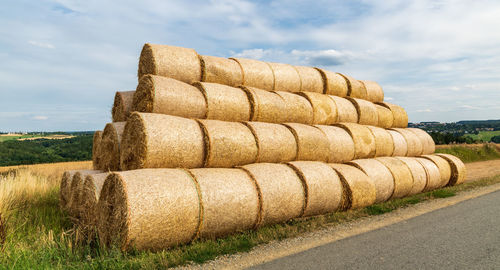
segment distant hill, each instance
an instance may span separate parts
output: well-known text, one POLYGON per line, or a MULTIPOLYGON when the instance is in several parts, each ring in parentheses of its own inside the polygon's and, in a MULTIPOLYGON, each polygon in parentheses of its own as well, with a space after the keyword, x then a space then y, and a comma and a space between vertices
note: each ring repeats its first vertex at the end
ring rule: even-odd
POLYGON ((456 122, 457 124, 468 125, 500 125, 500 120, 464 120, 456 122))

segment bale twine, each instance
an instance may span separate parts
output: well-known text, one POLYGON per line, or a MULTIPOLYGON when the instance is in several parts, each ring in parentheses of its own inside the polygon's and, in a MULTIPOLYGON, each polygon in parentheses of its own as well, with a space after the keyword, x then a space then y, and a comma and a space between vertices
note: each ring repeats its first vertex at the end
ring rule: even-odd
POLYGON ((115 122, 121 122, 126 121, 129 116, 132 109, 133 101, 133 97, 135 93, 135 91, 125 91, 123 92, 116 92, 112 109, 112 121, 115 122))
POLYGON ((204 164, 204 167, 225 167, 225 168, 254 163, 257 158, 258 151, 256 139, 249 128, 244 124, 237 122, 229 122, 214 120, 198 120, 205 134, 205 142, 206 156, 204 164))
POLYGON ((309 101, 312 106, 313 110, 313 124, 328 125, 338 122, 338 116, 336 103, 327 95, 311 92, 302 92, 298 94, 304 97, 309 101))
POLYGON ((243 85, 251 87, 254 87, 270 91, 274 90, 274 76, 273 71, 268 63, 252 59, 238 58, 229 58, 235 60, 239 64, 242 71, 243 79, 243 85))
POLYGON ((75 173, 79 171, 80 170, 68 170, 70 171, 65 171, 62 176, 60 187, 60 205, 61 209, 65 210, 68 209, 69 203, 71 196, 71 183, 75 173))
POLYGON ((237 62, 232 59, 225 58, 212 56, 200 55, 200 61, 201 65, 202 75, 201 81, 205 82, 221 84, 237 87, 243 83, 243 78, 242 71, 240 66, 237 62))
POLYGON ((339 177, 335 170, 326 164, 321 162, 307 161, 296 161, 287 163, 297 174, 302 180, 304 185, 306 202, 303 216, 311 216, 329 213, 336 211, 340 205, 342 197, 342 185, 339 177))
POLYGON ((437 154, 437 156, 439 156, 446 160, 449 164, 451 168, 451 177, 449 182, 448 185, 451 186, 457 185, 462 183, 465 182, 466 178, 466 173, 467 175, 465 164, 458 158, 452 155, 448 154, 437 154))
POLYGON ((245 122, 255 137, 258 150, 256 162, 261 162, 278 163, 295 160, 297 153, 297 145, 294 134, 286 127, 282 125, 269 123, 257 122, 245 122))
POLYGON ((267 122, 276 123, 282 123, 286 121, 287 117, 284 113, 287 108, 287 106, 281 96, 275 93, 260 89, 256 88, 243 86, 242 89, 244 89, 248 96, 252 107, 252 117, 251 121, 267 122))
POLYGON ((80 201, 84 180, 87 175, 102 173, 102 171, 98 170, 80 170, 75 172, 71 181, 70 192, 70 198, 68 204, 68 211, 71 217, 79 219, 81 217, 82 209, 80 201))
POLYGON ((329 165, 337 172, 340 178, 343 188, 342 202, 341 203, 340 210, 358 209, 374 204, 376 197, 376 190, 374 181, 358 168, 344 164, 334 164, 330 163, 329 165))
POLYGON ((139 82, 134 95, 133 106, 133 111, 164 114, 192 118, 205 118, 207 113, 207 106, 205 98, 203 94, 197 87, 169 78, 158 76, 148 75, 141 78, 139 82))
POLYGON ((387 108, 391 110, 393 117, 393 123, 392 127, 399 128, 406 128, 408 125, 408 116, 405 110, 400 106, 386 102, 380 102, 378 104, 387 108))
POLYGON ((374 159, 360 159, 356 160, 346 163, 359 169, 364 172, 367 176, 371 178, 374 183, 375 188, 376 192, 376 198, 374 203, 384 202, 390 199, 394 191, 394 178, 392 174, 388 168, 383 164, 379 161, 374 159))
POLYGON ((422 154, 423 147, 421 142, 419 138, 416 134, 406 129, 400 128, 392 128, 392 130, 394 130, 400 133, 404 138, 407 144, 407 152, 406 156, 418 156, 422 154))
POLYGON ((394 150, 392 156, 406 156, 408 152, 408 145, 405 139, 402 134, 396 131, 390 129, 386 131, 388 131, 392 138, 394 146, 394 150))
POLYGON ((336 104, 338 116, 338 122, 353 123, 357 123, 358 121, 358 114, 356 108, 348 99, 334 96, 331 95, 329 96, 336 104))
POLYGON ((332 126, 316 125, 326 136, 329 142, 329 150, 328 163, 343 163, 354 159, 355 151, 355 147, 353 139, 347 131, 340 127, 332 126))
POLYGON ((371 102, 365 100, 353 98, 346 98, 351 102, 352 102, 355 107, 357 111, 358 119, 357 123, 365 125, 370 125, 374 126, 378 125, 378 113, 376 108, 374 104, 371 102))
POLYGON ((102 135, 103 131, 95 131, 93 136, 92 155, 92 159, 93 167, 94 169, 98 169, 100 166, 101 160, 101 156, 99 152, 99 147, 102 140, 102 135))
POLYGON ((338 73, 339 74, 344 77, 346 81, 348 86, 348 90, 347 95, 349 97, 363 99, 367 100, 367 92, 365 87, 363 83, 355 79, 354 78, 344 74, 338 73))
POLYGON ((441 181, 438 187, 442 187, 446 186, 450 182, 451 176, 451 166, 448 162, 447 160, 440 156, 434 155, 422 155, 422 157, 430 160, 435 163, 438 168, 440 172, 441 177, 441 181))
POLYGON ((435 151, 435 143, 431 136, 428 133, 421 129, 415 128, 408 128, 406 129, 412 132, 418 137, 422 144, 422 154, 433 154, 435 151))
POLYGON ((393 123, 394 119, 393 120, 393 115, 390 109, 387 108, 378 104, 374 104, 377 110, 378 119, 378 123, 377 126, 384 128, 389 128, 393 127, 393 123))
POLYGON ((361 80, 360 82, 365 86, 367 95, 367 100, 373 102, 383 102, 384 98, 384 93, 382 88, 377 82, 365 80, 361 80))
POLYGON ((120 169, 120 153, 122 137, 124 129, 126 122, 115 122, 113 123, 108 123, 105 127, 103 133, 99 151, 101 154, 102 161, 99 170, 105 170, 116 171, 120 169))
POLYGON ((386 156, 392 156, 394 151, 394 142, 392 137, 390 133, 386 130, 382 128, 378 127, 370 126, 366 126, 372 133, 374 137, 376 149, 375 150, 375 157, 386 156))
POLYGON ((427 176, 424 166, 415 159, 417 158, 403 157, 395 157, 405 163, 410 170, 412 174, 413 180, 413 185, 411 190, 408 196, 417 194, 422 192, 426 186, 427 182, 427 176))
POLYGON ((293 134, 297 143, 297 151, 296 160, 322 161, 327 162, 330 155, 329 151, 330 145, 328 139, 323 131, 316 127, 308 125, 295 123, 287 123, 283 125, 285 125, 293 134))
POLYGON ((354 142, 355 152, 354 159, 371 158, 375 156, 376 150, 376 144, 375 139, 371 131, 365 126, 353 123, 340 123, 335 125, 346 130, 351 136, 354 142))
POLYGON ((155 114, 138 113, 133 112, 126 124, 122 138, 121 161, 121 169, 128 170, 143 168, 170 168, 174 167, 195 168, 203 166, 205 158, 205 149, 204 134, 199 124, 194 120, 174 116, 155 114))
POLYGON ((98 205, 99 217, 98 229, 101 242, 104 246, 117 245, 123 250, 134 248, 138 250, 158 250, 189 242, 195 237, 202 219, 202 206, 199 193, 199 188, 188 172, 181 169, 145 169, 113 173, 106 179, 98 205), (104 195, 105 190, 110 194, 104 195))
POLYGON ((220 84, 212 83, 208 83, 194 83, 193 85, 199 88, 205 96, 207 106, 206 111, 206 117, 202 118, 228 121, 249 121, 252 114, 252 108, 248 97, 244 90, 240 88, 232 87, 220 84))
POLYGON ((386 166, 391 172, 393 176, 394 180, 394 191, 391 198, 401 198, 406 196, 412 191, 413 185, 414 180, 413 179, 412 174, 409 168, 405 163, 398 159, 393 157, 378 157, 376 159, 386 166))
POLYGON ((261 213, 257 227, 263 226, 269 224, 274 224, 286 221, 300 216, 304 213, 305 203, 305 193, 303 184, 301 180, 292 168, 284 164, 264 163, 249 164, 242 167, 252 178, 255 182, 261 199, 261 213))
POLYGON ((246 172, 240 169, 216 168, 202 168, 189 170, 198 183, 200 188, 201 199, 203 207, 203 217, 199 232, 199 237, 204 238, 214 238, 236 232, 251 229, 256 226, 260 212, 260 206, 259 195, 253 180, 246 172))
POLYGON ((284 101, 286 106, 286 110, 281 113, 286 114, 286 122, 298 123, 307 124, 313 124, 313 109, 311 104, 305 97, 292 93, 278 91, 274 93, 279 95, 284 101))
POLYGON ((195 50, 191 49, 166 45, 159 45, 146 43, 141 52, 138 70, 138 78, 140 79, 143 75, 148 74, 163 76, 171 78, 188 83, 190 83, 201 80, 201 65, 198 55, 195 50))
POLYGON ((297 92, 301 91, 301 79, 299 74, 295 67, 291 65, 279 63, 274 63, 270 62, 268 63, 272 70, 274 75, 274 88, 273 86, 274 91, 297 92))
POLYGON ((316 68, 320 73, 322 76, 324 84, 324 94, 332 95, 341 97, 345 97, 347 96, 348 88, 347 81, 342 76, 337 73, 322 69, 316 68))
POLYGON ((300 77, 301 83, 301 92, 306 92, 304 91, 310 92, 323 93, 324 91, 323 79, 321 73, 316 69, 311 67, 301 66, 294 66, 298 73, 300 77))
POLYGON ((102 188, 106 178, 111 173, 105 172, 106 173, 90 174, 85 177, 80 198, 81 214, 81 222, 80 226, 86 233, 90 239, 93 235, 97 222, 97 205, 102 188))

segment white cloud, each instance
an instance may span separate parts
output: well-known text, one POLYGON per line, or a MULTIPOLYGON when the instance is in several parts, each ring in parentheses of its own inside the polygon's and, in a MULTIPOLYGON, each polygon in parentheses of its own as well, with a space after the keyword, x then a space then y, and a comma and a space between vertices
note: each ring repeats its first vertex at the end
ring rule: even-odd
POLYGON ((50 49, 54 49, 56 47, 52 44, 43 42, 34 41, 31 40, 27 42, 32 45, 37 47, 50 49))
POLYGON ((428 108, 426 109, 420 109, 416 111, 418 112, 432 112, 432 110, 428 108))
POLYGON ((42 115, 38 115, 33 117, 34 120, 38 120, 42 121, 50 119, 46 116, 42 115))

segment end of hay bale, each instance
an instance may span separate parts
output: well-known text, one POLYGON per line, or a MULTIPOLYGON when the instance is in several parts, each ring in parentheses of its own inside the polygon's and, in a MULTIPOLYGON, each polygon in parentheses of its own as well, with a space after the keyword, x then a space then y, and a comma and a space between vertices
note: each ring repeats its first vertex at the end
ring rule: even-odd
POLYGON ((68 206, 70 200, 71 192, 70 187, 71 189, 71 182, 73 178, 74 174, 79 170, 72 170, 68 171, 65 171, 62 176, 60 187, 60 205, 61 209, 66 210, 68 206))
POLYGON ((430 191, 440 187, 442 181, 441 180, 441 175, 439 169, 435 163, 428 159, 418 157, 414 159, 421 164, 425 170, 426 172, 427 182, 426 180, 426 185, 423 191, 424 192, 430 191))
POLYGON ((354 98, 347 98, 355 107, 357 111, 358 119, 357 123, 358 122, 359 124, 376 126, 377 124, 378 126, 378 113, 376 108, 374 104, 371 102, 365 100, 354 98))
POLYGON ((70 197, 67 208, 69 213, 72 218, 80 219, 82 211, 81 201, 80 200, 83 187, 84 180, 87 175, 93 174, 102 173, 102 171, 96 170, 80 170, 75 172, 71 181, 70 190, 70 197))
POLYGON ((338 118, 338 122, 353 123, 357 123, 358 121, 358 113, 356 108, 348 99, 330 95, 329 97, 335 102, 337 108, 338 118))
POLYGON ((366 80, 361 80, 360 82, 365 86, 367 94, 367 100, 373 102, 383 102, 384 98, 384 93, 382 88, 377 82, 366 80))
POLYGON ((393 115, 393 123, 392 127, 397 128, 406 128, 408 125, 408 116, 406 112, 401 106, 393 104, 386 102, 380 102, 376 104, 378 104, 387 108, 390 109, 393 115))
POLYGON ((325 162, 328 161, 330 145, 327 137, 323 131, 317 127, 303 124, 293 123, 287 123, 283 125, 285 125, 292 133, 295 137, 297 144, 297 153, 296 160, 315 161, 321 161, 325 162))
POLYGON ((402 134, 394 130, 387 129, 389 130, 386 131, 388 131, 392 138, 394 146, 394 148, 392 156, 407 156, 408 150, 408 145, 405 139, 402 134))
POLYGON ((301 90, 301 83, 300 76, 297 70, 291 65, 279 63, 274 63, 270 62, 268 63, 272 70, 274 75, 274 88, 273 86, 274 91, 298 92, 301 90))
POLYGON ((405 163, 410 170, 412 174, 413 180, 413 185, 411 190, 408 196, 413 195, 420 193, 425 189, 427 182, 427 173, 424 167, 415 159, 417 158, 403 157, 398 157, 396 158, 400 160, 404 163, 405 163))
POLYGON ((95 131, 94 134, 93 138, 92 153, 92 158, 93 168, 96 169, 100 169, 101 163, 101 155, 99 151, 99 146, 102 140, 102 131, 95 131))
POLYGON ((101 156, 102 161, 100 168, 102 170, 108 170, 115 171, 120 169, 120 149, 122 136, 126 122, 115 122, 113 123, 108 123, 105 127, 103 133, 99 151, 101 156))
POLYGON ((433 154, 435 151, 435 143, 433 139, 428 133, 421 129, 415 128, 408 128, 406 129, 413 133, 418 137, 421 142, 422 146, 422 154, 433 154))
POLYGON ((347 95, 349 97, 363 99, 367 100, 367 93, 364 84, 350 76, 344 74, 338 73, 340 75, 346 80, 348 86, 348 90, 347 95))
POLYGON ((258 163, 262 162, 277 163, 295 160, 297 153, 297 145, 294 134, 285 126, 277 124, 258 122, 246 122, 245 124, 248 126, 256 139, 258 151, 256 162, 258 163))
POLYGON ((285 103, 286 110, 282 112, 286 117, 286 122, 298 123, 307 124, 312 124, 314 115, 313 114, 313 109, 311 103, 304 97, 300 95, 293 93, 278 91, 274 92, 281 97, 285 103))
POLYGON ((120 92, 116 92, 112 109, 112 118, 113 122, 121 122, 126 121, 130 114, 131 108, 132 110, 133 101, 133 97, 135 93, 135 91, 124 91, 120 92))
POLYGON ((438 167, 441 177, 441 181, 438 187, 443 187, 448 185, 451 179, 451 166, 449 162, 441 156, 435 155, 422 155, 421 157, 425 158, 431 161, 438 167))
POLYGON ((449 183, 448 181, 448 186, 452 186, 460 184, 464 182, 465 182, 467 173, 465 164, 457 157, 449 154, 437 154, 437 156, 439 156, 446 160, 449 164, 451 168, 451 175, 449 183))
POLYGON ((376 108, 378 117, 378 122, 377 126, 379 127, 386 128, 391 128, 393 125, 393 121, 394 121, 392 112, 391 111, 391 110, 385 107, 378 104, 374 104, 376 108))
POLYGON ((385 202, 390 199, 394 191, 394 178, 392 174, 388 168, 384 164, 379 161, 375 159, 359 159, 346 163, 361 170, 366 174, 373 180, 376 192, 376 196, 375 203, 385 202))
POLYGON ((252 114, 252 107, 249 96, 243 89, 214 83, 201 82, 192 84, 199 88, 203 93, 205 97, 207 106, 206 111, 206 118, 208 119, 228 121, 250 121, 252 114))
POLYGON ((244 86, 246 87, 242 87, 246 92, 249 97, 253 112, 251 121, 254 121, 276 123, 282 123, 286 121, 287 117, 284 113, 287 109, 285 102, 282 97, 274 92, 271 92, 264 90, 252 87, 248 87, 244 86))
POLYGON ((386 166, 391 172, 393 176, 394 180, 394 190, 393 194, 391 198, 401 198, 407 196, 411 191, 413 187, 413 182, 414 182, 412 174, 409 168, 405 163, 398 159, 394 157, 378 157, 376 159, 386 166))
POLYGON ((372 133, 374 137, 375 141, 376 150, 375 151, 375 157, 388 156, 392 156, 394 152, 394 142, 392 137, 390 133, 386 130, 382 128, 373 126, 367 126, 367 127, 372 133))
POLYGON ((200 55, 200 60, 202 68, 202 81, 212 83, 222 84, 235 87, 241 85, 243 82, 243 77, 241 68, 239 64, 234 60, 221 57, 209 56, 204 55, 200 55))
POLYGON ((308 92, 324 93, 324 89, 323 80, 321 73, 316 69, 311 67, 301 66, 294 66, 298 73, 300 77, 301 82, 301 86, 300 91, 303 92, 307 91, 308 92))
POLYGON ((155 97, 155 88, 154 79, 153 75, 146 75, 141 77, 136 88, 133 99, 132 105, 133 111, 144 112, 153 112, 154 101, 155 97))
POLYGON ((405 156, 418 156, 422 154, 423 150, 422 142, 416 134, 412 132, 407 129, 401 128, 394 128, 391 130, 394 130, 400 133, 404 138, 407 143, 407 155, 405 156))
POLYGON ((327 138, 329 142, 329 156, 327 162, 332 163, 343 163, 354 159, 355 153, 355 147, 354 142, 351 136, 347 131, 340 127, 334 126, 316 125, 316 127, 323 131, 327 138))
POLYGON ((348 85, 346 80, 340 74, 326 70, 320 69, 321 68, 316 68, 320 73, 322 75, 324 88, 324 94, 337 96, 340 97, 346 97, 348 92, 348 85))
POLYGON ((359 124, 351 123, 340 123, 334 125, 340 127, 349 133, 353 139, 355 147, 355 154, 354 159, 371 158, 375 156, 376 148, 376 144, 375 139, 371 131, 365 126, 359 124))
POLYGON ((355 167, 344 164, 329 164, 338 174, 343 185, 343 192, 344 192, 341 210, 356 209, 362 208, 373 204, 376 199, 376 189, 373 180, 362 171, 355 167))
POLYGON ((311 92, 300 92, 298 94, 306 98, 310 103, 313 109, 313 124, 329 125, 338 122, 338 115, 336 103, 328 96, 323 94, 311 92))

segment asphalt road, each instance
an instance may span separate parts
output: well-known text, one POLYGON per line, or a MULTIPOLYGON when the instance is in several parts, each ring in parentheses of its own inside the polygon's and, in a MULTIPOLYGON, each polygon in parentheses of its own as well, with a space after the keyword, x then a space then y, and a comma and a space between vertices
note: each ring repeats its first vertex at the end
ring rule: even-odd
POLYGON ((251 269, 397 269, 500 269, 500 190, 483 196, 466 201, 398 223, 379 229, 311 249, 303 252, 255 266, 251 269))

